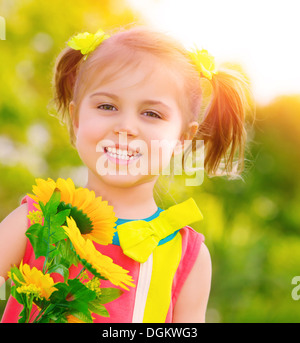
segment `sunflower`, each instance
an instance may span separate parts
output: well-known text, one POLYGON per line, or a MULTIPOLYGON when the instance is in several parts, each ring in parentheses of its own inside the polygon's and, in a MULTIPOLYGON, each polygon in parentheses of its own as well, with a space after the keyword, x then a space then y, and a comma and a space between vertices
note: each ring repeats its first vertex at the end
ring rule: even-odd
POLYGON ((48 180, 36 179, 36 185, 33 186, 33 193, 36 195, 28 194, 32 199, 36 201, 35 207, 40 211, 39 200, 45 205, 49 200, 56 188, 61 192, 61 202, 58 208, 58 212, 70 208, 70 216, 74 218, 79 229, 84 238, 92 240, 100 244, 105 245, 112 243, 113 235, 115 231, 115 223, 117 219, 114 214, 113 207, 108 205, 107 201, 103 201, 101 197, 96 197, 94 191, 91 191, 86 188, 75 188, 73 181, 69 178, 65 180, 59 177, 56 182, 48 177, 48 180))
MULTIPOLYGON (((34 266, 32 270, 28 264, 23 264, 23 260, 20 265, 19 270, 23 278, 22 280, 19 280, 15 274, 14 277, 22 285, 17 288, 17 293, 23 293, 27 294, 32 293, 37 297, 44 298, 48 300, 52 293, 56 290, 54 281, 49 274, 44 274, 34 266)), ((8 275, 11 279, 11 272, 9 272, 8 275)))
POLYGON ((112 283, 125 289, 128 290, 126 286, 136 287, 132 282, 133 281, 131 276, 127 274, 128 272, 118 265, 114 264, 112 259, 110 257, 103 255, 98 251, 96 249, 91 240, 87 239, 86 240, 82 237, 74 219, 67 217, 67 226, 63 226, 64 230, 71 241, 77 255, 82 264, 93 274, 97 277, 103 277, 107 279, 112 283))

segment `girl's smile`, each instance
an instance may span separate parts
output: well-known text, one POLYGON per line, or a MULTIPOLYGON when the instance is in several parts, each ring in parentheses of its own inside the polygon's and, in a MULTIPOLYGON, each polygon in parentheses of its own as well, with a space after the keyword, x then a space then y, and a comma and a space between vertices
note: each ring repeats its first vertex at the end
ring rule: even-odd
POLYGON ((117 164, 121 164, 125 165, 128 164, 134 160, 135 161, 139 159, 142 154, 141 154, 135 150, 130 150, 130 148, 128 147, 120 147, 117 143, 114 147, 108 146, 110 147, 104 147, 104 153, 106 154, 110 161, 117 164))

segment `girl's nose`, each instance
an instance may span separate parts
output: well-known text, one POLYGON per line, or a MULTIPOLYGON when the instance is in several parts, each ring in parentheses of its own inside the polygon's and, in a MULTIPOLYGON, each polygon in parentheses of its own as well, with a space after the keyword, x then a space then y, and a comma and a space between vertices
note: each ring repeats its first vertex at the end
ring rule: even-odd
POLYGON ((138 134, 138 130, 136 120, 132 117, 134 116, 126 116, 124 115, 122 119, 120 117, 120 120, 116 124, 114 128, 114 133, 119 135, 120 134, 126 134, 127 136, 136 137, 138 134))

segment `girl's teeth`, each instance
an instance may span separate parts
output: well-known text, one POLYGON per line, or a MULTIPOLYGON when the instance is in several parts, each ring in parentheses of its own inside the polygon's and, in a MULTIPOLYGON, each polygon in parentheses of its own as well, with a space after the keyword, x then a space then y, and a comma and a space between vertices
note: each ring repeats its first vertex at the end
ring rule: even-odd
POLYGON ((104 149, 106 150, 106 152, 110 154, 112 157, 125 160, 132 160, 135 156, 140 155, 139 153, 131 151, 124 150, 108 147, 104 149))

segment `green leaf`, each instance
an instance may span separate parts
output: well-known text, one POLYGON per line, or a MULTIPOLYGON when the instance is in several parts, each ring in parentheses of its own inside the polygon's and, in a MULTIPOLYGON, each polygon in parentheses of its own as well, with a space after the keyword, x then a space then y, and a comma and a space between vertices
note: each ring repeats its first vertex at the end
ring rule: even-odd
POLYGON ((57 200, 59 199, 56 194, 55 198, 53 195, 49 201, 50 203, 52 200, 52 206, 48 207, 48 202, 43 210, 44 218, 44 225, 37 223, 30 226, 26 232, 26 235, 29 239, 33 247, 34 252, 36 258, 42 256, 46 257, 46 260, 53 258, 58 254, 57 246, 53 245, 62 240, 67 238, 65 232, 61 226, 66 220, 67 215, 69 214, 70 210, 65 210, 58 213, 52 211, 56 208, 57 210, 57 200))
POLYGON ((61 226, 64 224, 69 213, 69 209, 58 213, 54 215, 53 214, 48 216, 46 221, 44 225, 47 231, 48 231, 49 241, 50 244, 54 244, 61 240, 66 239, 67 237, 64 230, 61 226))
POLYGON ((91 312, 99 315, 103 317, 108 317, 110 316, 109 313, 105 307, 96 300, 94 300, 89 303, 88 307, 91 312))
POLYGON ((27 312, 27 307, 25 306, 23 306, 23 308, 19 315, 18 323, 26 323, 28 319, 27 316, 28 310, 27 312))
POLYGON ((46 317, 41 319, 45 320, 42 322, 51 322, 49 321, 56 323, 65 323, 67 322, 65 316, 67 310, 64 308, 53 306, 53 307, 50 313, 48 313, 43 317, 46 317), (46 320, 48 321, 45 321, 46 320))
POLYGON ((70 292, 74 297, 76 300, 82 302, 87 303, 92 300, 94 300, 96 296, 95 292, 94 292, 89 289, 77 279, 71 279, 73 280, 69 280, 70 292))
POLYGON ((44 211, 42 209, 44 216, 45 218, 46 216, 47 215, 53 215, 57 213, 57 209, 60 202, 61 197, 61 193, 58 191, 54 191, 51 197, 48 202, 47 202, 45 206, 44 211))
POLYGON ((121 296, 122 293, 123 295, 123 291, 117 288, 101 288, 101 293, 98 297, 97 300, 98 300, 100 304, 105 304, 114 300, 121 296))
POLYGON ((53 322, 58 323, 65 322, 65 316, 66 308, 64 308, 57 306, 54 304, 46 304, 48 305, 44 307, 44 310, 41 316, 34 322, 41 323, 49 323, 50 321, 53 322))
POLYGON ((28 319, 29 314, 28 311, 26 295, 22 294, 21 294, 16 291, 17 287, 15 285, 11 287, 11 295, 23 306, 22 310, 19 315, 18 323, 25 323, 28 319))
POLYGON ((61 263, 62 263, 69 267, 72 265, 78 266, 78 261, 77 257, 75 253, 71 247, 71 243, 69 239, 61 241, 60 240, 59 246, 61 259, 61 263))
POLYGON ((50 305, 50 301, 45 299, 46 298, 34 298, 34 304, 37 305, 40 309, 44 309, 48 307, 50 305))
POLYGON ((66 217, 68 217, 70 213, 70 209, 66 209, 66 210, 61 211, 54 215, 54 216, 51 221, 54 226, 59 226, 59 227, 66 223, 66 217))
POLYGON ((11 273, 11 278, 16 285, 17 287, 21 285, 20 281, 21 282, 25 282, 25 281, 22 274, 19 269, 20 268, 15 267, 11 267, 10 271, 11 273))
POLYGON ((86 323, 93 323, 93 319, 90 313, 87 315, 81 312, 75 311, 70 311, 70 314, 82 321, 86 323))
POLYGON ((48 235, 45 229, 41 224, 37 223, 32 225, 31 225, 26 232, 26 235, 29 239, 34 251, 36 259, 41 256, 46 256, 48 248, 48 235))
POLYGON ((69 275, 69 270, 65 265, 61 264, 54 264, 53 266, 48 268, 48 273, 58 273, 64 277, 64 281, 65 283, 68 279, 69 275))
POLYGON ((43 214, 46 213, 45 205, 40 201, 39 200, 39 204, 43 214))
POLYGON ((94 300, 96 296, 95 292, 90 290, 77 279, 68 280, 68 284, 60 283, 56 284, 57 291, 53 292, 50 297, 50 302, 56 305, 54 306, 62 307, 69 312, 80 312, 87 316, 91 315, 90 314, 88 308, 88 303, 93 300, 94 300))
POLYGON ((27 297, 23 294, 21 294, 16 291, 17 287, 15 285, 11 287, 11 294, 18 302, 19 303, 23 305, 27 304, 26 303, 26 301, 25 297, 27 297))
POLYGON ((50 300, 51 303, 56 304, 59 306, 60 303, 64 303, 68 293, 69 288, 68 284, 62 283, 58 283, 54 285, 57 290, 52 293, 49 300, 50 300))
POLYGON ((78 261, 76 255, 71 248, 70 245, 71 244, 69 239, 65 239, 67 240, 62 240, 57 243, 57 249, 59 250, 59 254, 55 257, 51 263, 50 269, 54 265, 62 265, 66 267, 66 268, 70 268, 72 264, 73 265, 77 266, 78 265, 78 261))
POLYGON ((50 219, 50 228, 48 228, 49 232, 49 244, 54 244, 61 240, 66 239, 67 237, 63 228, 59 226, 54 225, 52 221, 52 216, 50 219))
POLYGON ((36 223, 32 225, 27 229, 26 234, 28 233, 35 234, 33 235, 38 236, 40 230, 41 231, 43 230, 43 226, 39 223, 36 223))

